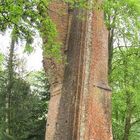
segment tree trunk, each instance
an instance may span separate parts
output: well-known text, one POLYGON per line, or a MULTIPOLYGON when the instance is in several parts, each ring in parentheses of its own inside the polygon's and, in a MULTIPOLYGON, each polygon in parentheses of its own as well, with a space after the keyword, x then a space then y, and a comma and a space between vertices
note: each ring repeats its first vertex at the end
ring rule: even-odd
MULTIPOLYGON (((61 87, 57 88, 57 92, 51 99, 49 109, 47 127, 46 136, 46 140, 112 140, 111 124, 110 105, 111 90, 108 86, 108 79, 107 81, 108 73, 108 33, 105 27, 103 19, 104 19, 102 10, 91 11, 83 10, 79 10, 75 9, 73 12, 71 28, 69 35, 68 47, 67 54, 67 62, 65 66, 64 72, 64 76, 62 82, 62 91, 61 87), (81 20, 77 17, 82 17, 80 16, 84 17, 84 20, 81 20)), ((92 1, 89 1, 89 4, 92 4, 92 1)))
POLYGON ((112 30, 109 30, 108 41, 108 49, 109 53, 108 60, 108 74, 110 77, 112 70, 112 66, 113 52, 113 41, 114 33, 114 29, 110 29, 112 30))
POLYGON ((126 93, 126 107, 127 105, 126 113, 125 122, 124 133, 123 140, 129 140, 130 131, 131 127, 131 122, 133 109, 131 108, 133 108, 132 101, 132 96, 131 98, 132 95, 128 93, 126 93))
POLYGON ((6 116, 7 128, 6 130, 7 134, 11 135, 9 134, 13 133, 11 131, 11 126, 12 128, 11 123, 11 98, 12 94, 13 82, 13 73, 14 75, 13 70, 13 64, 14 50, 15 44, 15 40, 12 36, 11 44, 9 50, 8 66, 7 64, 8 72, 8 76, 7 85, 7 89, 6 104, 7 111, 6 116))
POLYGON ((129 140, 130 131, 131 127, 131 122, 133 110, 133 104, 132 102, 133 96, 127 89, 128 84, 129 86, 129 82, 127 78, 128 76, 128 66, 127 59, 124 58, 124 59, 123 63, 125 67, 124 68, 124 84, 126 91, 125 90, 126 100, 126 107, 125 118, 125 122, 124 131, 123 140, 129 140))

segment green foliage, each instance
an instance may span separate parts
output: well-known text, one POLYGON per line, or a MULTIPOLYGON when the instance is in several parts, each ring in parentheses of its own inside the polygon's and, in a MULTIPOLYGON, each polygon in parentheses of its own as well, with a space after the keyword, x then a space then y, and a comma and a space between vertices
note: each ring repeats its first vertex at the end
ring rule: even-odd
MULTIPOLYGON (((4 86, 5 87, 0 87, 0 93, 1 91, 0 98, 0 104, 1 102, 0 111, 0 129, 3 134, 0 138, 0 139, 5 140, 12 140, 12 136, 14 140, 21 140, 26 139, 26 140, 30 139, 35 140, 44 140, 45 131, 46 117, 47 110, 48 106, 49 95, 48 91, 49 87, 48 83, 45 79, 44 75, 38 75, 38 77, 34 83, 28 83, 24 80, 20 78, 14 79, 13 83, 14 82, 12 90, 12 94, 11 96, 12 100, 10 108, 12 115, 10 126, 11 132, 11 136, 9 136, 6 132, 7 127, 7 123, 4 118, 5 118, 6 110, 5 106, 6 104, 5 97, 6 91, 5 91, 7 87, 6 86, 4 82, 4 86), (34 88, 32 87, 37 88, 37 90, 33 89, 35 90, 29 90, 31 85, 31 89, 34 88), (40 81, 44 79, 44 81, 40 81), (43 82, 46 81, 46 83, 43 82), (46 88, 43 87, 47 86, 46 87, 46 88)), ((0 80, 0 82, 3 82, 3 81, 0 80)))
POLYGON ((140 12, 140 0, 105 0, 103 6, 103 8, 105 12, 105 22, 107 27, 109 31, 114 30, 115 33, 114 36, 116 38, 120 41, 118 41, 119 45, 122 39, 123 39, 124 43, 129 42, 130 46, 138 46, 139 43, 138 38, 139 34, 138 33, 140 29, 140 18, 139 20, 140 12))
POLYGON ((24 51, 25 52, 29 53, 29 54, 33 52, 33 50, 34 50, 32 46, 28 44, 26 44, 24 51))
POLYGON ((57 33, 58 35, 56 28, 56 26, 49 17, 47 18, 45 18, 41 24, 41 28, 40 29, 41 35, 43 39, 43 44, 44 48, 43 46, 45 56, 50 57, 52 57, 56 59, 54 60, 61 61, 62 58, 61 53, 61 43, 57 41, 57 33), (47 24, 49 26, 44 26, 47 24), (47 32, 44 32, 45 31, 47 32))
POLYGON ((110 39, 112 42, 111 46, 113 50, 111 58, 112 60, 113 58, 112 67, 110 78, 110 82, 113 89, 112 104, 112 118, 113 132, 114 140, 120 140, 124 139, 126 133, 128 133, 129 137, 130 140, 135 140, 139 138, 139 130, 136 128, 140 127, 139 120, 140 116, 139 111, 140 105, 138 101, 139 97, 140 99, 139 93, 140 89, 138 88, 140 87, 139 83, 140 83, 139 79, 140 71, 139 73, 140 67, 139 56, 140 56, 139 52, 140 52, 139 46, 140 46, 139 36, 140 26, 139 18, 140 14, 140 1, 138 0, 105 0, 103 6, 103 8, 105 12, 105 21, 108 31, 109 29, 110 35, 110 39), (128 132, 126 132, 126 124, 131 128, 127 127, 128 132))
MULTIPOLYGON (((14 28, 14 33, 17 39, 17 40, 22 39, 22 40, 26 40, 27 44, 24 50, 30 53, 31 53, 33 49, 32 48, 31 49, 34 36, 36 34, 36 30, 39 31, 43 41, 44 54, 48 57, 53 57, 58 60, 60 61, 61 59, 61 43, 57 41, 57 34, 56 27, 50 18, 48 14, 49 9, 48 7, 51 2, 51 0, 19 0, 15 2, 14 0, 2 0, 0 6, 0 30, 4 32, 7 28, 14 28)), ((140 26, 139 21, 140 7, 139 0, 105 0, 103 6, 105 13, 106 17, 105 21, 108 28, 108 29, 113 28, 118 28, 117 34, 121 39, 125 34, 125 37, 133 42, 137 42, 138 38, 138 30, 137 30, 140 26)), ((67 3, 69 3, 70 8, 90 9, 99 7, 94 0, 92 4, 88 4, 88 2, 84 0, 63 0, 67 3)))
POLYGON ((0 53, 0 72, 2 69, 2 64, 4 60, 4 58, 3 54, 0 53))
POLYGON ((0 134, 0 136, 1 140, 15 140, 15 138, 5 133, 4 133, 0 134))
MULTIPOLYGON (((45 75, 43 71, 37 72, 35 73, 37 74, 28 75, 28 77, 24 77, 25 73, 17 73, 17 68, 19 69, 20 65, 16 65, 22 63, 16 63, 17 59, 14 57, 12 65, 13 72, 9 73, 9 67, 5 66, 6 68, 1 70, 0 73, 0 139, 3 140, 44 140, 46 120, 46 117, 48 105, 48 101, 50 97, 49 94, 49 85, 45 75), (10 90, 8 90, 9 86, 9 75, 10 73, 10 77, 14 77, 12 79, 12 85, 10 86, 10 90), (7 102, 9 97, 10 99, 10 104, 7 102), (27 79, 32 79, 32 82, 28 80, 27 79), (10 91, 10 94, 7 92, 10 91), (10 130, 10 133, 7 131, 10 130)), ((5 59, 5 64, 9 63, 9 59, 5 59)))
POLYGON ((56 56, 56 59, 61 59, 60 43, 56 41, 57 35, 56 27, 49 17, 48 12, 48 5, 49 5, 51 1, 49 0, 17 0, 19 1, 11 0, 1 0, 0 9, 0 29, 3 33, 4 32, 9 28, 13 29, 12 37, 16 38, 17 43, 19 40, 23 40, 26 41, 25 52, 31 53, 33 49, 32 46, 32 42, 33 44, 34 37, 37 31, 39 32, 43 40, 47 40, 48 41, 43 41, 43 47, 45 51, 45 54, 55 58, 56 56), (55 49, 55 54, 54 52, 55 49), (57 54, 56 52, 57 50, 57 54))
POLYGON ((120 51, 117 47, 114 51, 115 51, 115 55, 113 61, 113 70, 111 76, 111 83, 113 90, 112 104, 113 108, 112 113, 113 131, 114 139, 117 140, 122 140, 125 132, 125 125, 127 116, 130 115, 130 120, 131 126, 129 136, 130 139, 138 139, 139 137, 139 129, 137 129, 140 125, 139 121, 140 119, 140 105, 139 101, 140 97, 139 90, 140 92, 140 58, 139 60, 140 54, 140 48, 136 48, 132 47, 127 48, 123 47, 125 48, 119 48, 121 49, 120 51))
POLYGON ((2 55, 0 52, 0 61, 1 63, 4 59, 3 53, 2 55))

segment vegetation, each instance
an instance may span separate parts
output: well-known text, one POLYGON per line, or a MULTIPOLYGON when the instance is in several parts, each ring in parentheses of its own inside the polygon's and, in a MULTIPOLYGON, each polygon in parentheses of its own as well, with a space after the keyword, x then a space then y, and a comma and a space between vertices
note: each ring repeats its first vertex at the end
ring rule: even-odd
POLYGON ((0 27, 0 31, 4 32, 9 28, 13 30, 13 38, 14 36, 16 42, 21 41, 19 40, 24 40, 26 43, 25 47, 25 51, 30 52, 34 51, 33 50, 32 44, 34 39, 34 37, 37 31, 39 32, 41 37, 47 39, 47 43, 44 39, 43 44, 43 49, 46 50, 47 48, 47 51, 45 52, 48 56, 53 57, 59 59, 61 59, 60 48, 61 47, 57 41, 53 41, 56 40, 57 34, 56 28, 54 24, 50 18, 47 11, 49 10, 48 6, 50 2, 49 0, 26 0, 28 1, 20 0, 17 1, 13 0, 2 0, 0 6, 0 23, 1 23, 0 27), (58 51, 57 52, 57 53, 54 52, 58 51))
POLYGON ((113 129, 114 139, 117 140, 121 140, 130 139, 135 140, 139 138, 140 116, 139 112, 140 112, 139 108, 140 108, 139 100, 140 96, 139 95, 140 87, 139 83, 140 77, 139 79, 140 73, 139 74, 140 68, 140 63, 139 54, 140 52, 139 47, 135 48, 129 48, 121 48, 121 52, 116 48, 113 61, 113 70, 111 76, 111 84, 113 88, 113 95, 112 99, 113 107, 112 115, 113 125, 113 129))
POLYGON ((8 64, 7 60, 11 60, 7 58, 4 63, 6 64, 4 68, 0 70, 0 139, 3 140, 36 140, 41 139, 39 140, 44 140, 45 130, 46 116, 48 104, 49 96, 49 84, 47 80, 43 71, 39 71, 35 73, 27 74, 29 73, 17 73, 17 69, 19 69, 24 66, 16 65, 16 62, 21 60, 17 60, 17 58, 13 57, 12 63, 12 70, 8 70, 11 69, 8 65, 8 64), (29 76, 24 77, 25 74, 29 76), (10 77, 10 82, 9 79, 9 75, 10 77), (12 84, 11 82, 12 79, 12 84))
POLYGON ((109 69, 110 83, 113 89, 112 106, 113 110, 112 111, 113 135, 115 140, 137 140, 139 137, 139 108, 140 106, 138 102, 139 96, 139 75, 140 77, 139 70, 139 51, 140 53, 139 46, 140 46, 139 37, 140 26, 139 22, 140 10, 140 0, 127 0, 115 1, 109 0, 105 2, 104 8, 106 12, 106 24, 109 31, 108 50, 109 48, 109 69))

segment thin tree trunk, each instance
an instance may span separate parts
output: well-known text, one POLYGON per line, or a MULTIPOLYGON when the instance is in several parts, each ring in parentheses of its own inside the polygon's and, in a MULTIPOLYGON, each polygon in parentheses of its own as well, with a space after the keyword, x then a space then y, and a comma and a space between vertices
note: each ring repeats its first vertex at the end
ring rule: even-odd
POLYGON ((129 140, 130 131, 131 127, 131 123, 132 113, 132 98, 130 94, 129 93, 125 93, 127 94, 126 97, 127 95, 126 99, 127 97, 126 101, 126 105, 127 107, 126 111, 125 124, 124 133, 123 140, 129 140))
POLYGON ((112 71, 112 66, 113 52, 113 41, 114 33, 114 29, 112 29, 109 31, 108 40, 108 49, 109 53, 108 62, 108 75, 110 75, 112 71))
POLYGON ((132 96, 129 92, 128 90, 127 92, 127 87, 129 84, 129 82, 127 78, 128 76, 128 69, 127 58, 126 60, 127 56, 124 56, 124 62, 123 62, 125 67, 124 68, 124 84, 126 91, 125 96, 126 94, 126 107, 125 120, 124 135, 122 140, 129 140, 130 131, 131 127, 131 121, 133 108, 132 101, 132 96))
POLYGON ((12 94, 13 82, 13 64, 14 50, 15 44, 15 40, 12 36, 11 44, 9 49, 8 62, 8 67, 7 65, 8 71, 8 76, 7 87, 7 91, 6 104, 7 112, 6 119, 7 124, 8 122, 8 127, 6 131, 10 136, 11 132, 11 98, 12 94))

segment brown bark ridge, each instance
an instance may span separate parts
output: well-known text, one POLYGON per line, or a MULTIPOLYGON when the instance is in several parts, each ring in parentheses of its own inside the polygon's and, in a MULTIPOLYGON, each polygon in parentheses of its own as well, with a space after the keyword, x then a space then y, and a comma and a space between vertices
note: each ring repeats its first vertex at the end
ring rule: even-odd
MULTIPOLYGON (((63 64, 59 64, 52 58, 48 58, 45 56, 44 55, 43 61, 43 65, 47 76, 51 85, 51 90, 50 88, 51 94, 51 98, 49 104, 49 110, 47 116, 46 132, 45 139, 48 140, 53 140, 53 137, 55 134, 56 129, 58 112, 61 95, 62 86, 64 71, 64 63, 66 62, 63 62, 63 64)), ((68 5, 58 0, 56 0, 52 2, 49 7, 49 14, 53 21, 56 25, 57 30, 59 34, 58 35, 58 42, 59 40, 62 44, 62 55, 65 55, 65 52, 67 52, 67 44, 69 36, 69 33, 71 21, 71 14, 68 13, 68 5)), ((62 60, 64 61, 66 60, 62 60)))
POLYGON ((61 80, 61 85, 53 87, 53 93, 56 93, 51 99, 49 107, 48 120, 47 125, 46 136, 46 140, 112 140, 111 123, 110 105, 111 97, 111 91, 108 85, 108 33, 106 28, 104 24, 104 17, 102 11, 97 9, 92 11, 74 9, 73 13, 71 27, 69 34, 68 46, 67 51, 67 62, 65 66, 63 80, 61 80), (84 17, 84 19, 79 19, 79 17, 84 17))
POLYGON ((81 140, 112 140, 111 121, 111 114, 110 109, 111 105, 110 100, 111 102, 111 91, 108 85, 108 78, 107 80, 108 74, 108 33, 106 28, 104 24, 104 19, 103 12, 100 10, 94 10, 93 13, 89 12, 88 19, 87 18, 88 23, 86 32, 85 49, 83 70, 83 83, 81 91, 80 107, 79 120, 80 124, 79 129, 79 134, 78 139, 81 140))
MULTIPOLYGON (((62 46, 62 55, 64 55, 64 52, 67 50, 66 45, 67 47, 67 43, 69 32, 68 34, 70 25, 69 27, 70 22, 69 22, 71 18, 70 14, 68 14, 68 5, 63 2, 62 2, 58 0, 54 0, 49 6, 49 12, 48 10, 49 15, 54 23, 55 23, 58 33, 58 37, 57 38, 58 42, 61 42, 62 46)), ((43 62, 46 73, 48 76, 50 83, 55 86, 55 84, 60 83, 62 83, 63 79, 64 67, 64 61, 63 64, 61 63, 58 64, 55 59, 47 56, 44 56, 44 58, 43 62)), ((44 40, 46 40, 45 38, 44 40)))

